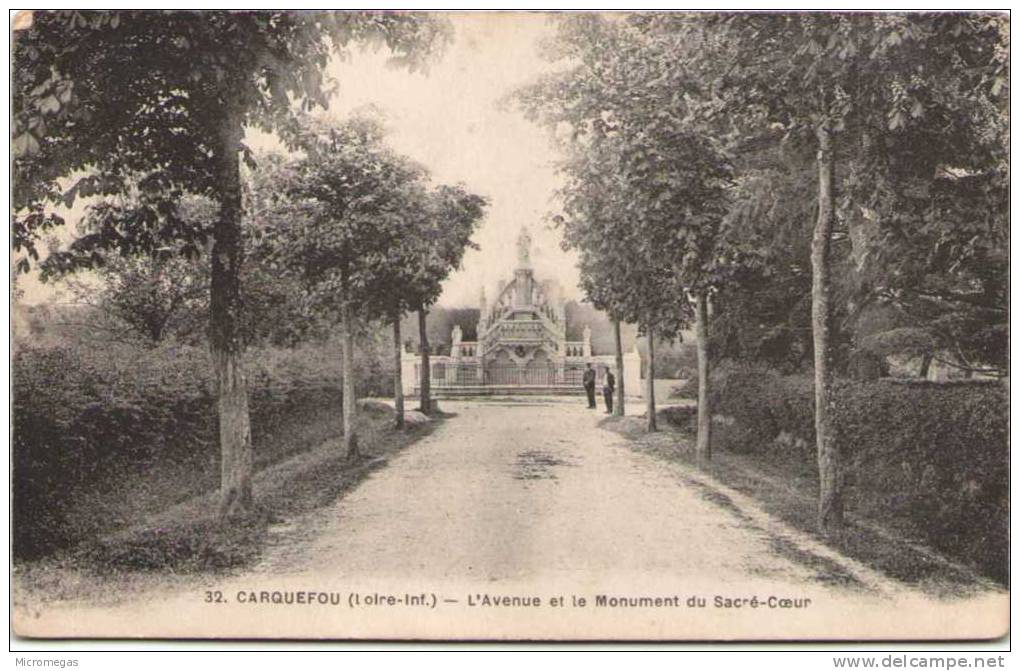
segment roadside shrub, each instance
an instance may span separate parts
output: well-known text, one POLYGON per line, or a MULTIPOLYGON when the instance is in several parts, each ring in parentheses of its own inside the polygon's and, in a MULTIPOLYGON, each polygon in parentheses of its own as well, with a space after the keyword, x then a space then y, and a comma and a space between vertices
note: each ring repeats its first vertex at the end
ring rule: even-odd
POLYGON ((103 348, 57 347, 19 350, 12 361, 13 407, 13 476, 14 556, 38 556, 96 530, 72 517, 74 508, 93 504, 99 482, 117 492, 117 478, 127 463, 136 471, 144 471, 158 459, 165 462, 178 461, 188 446, 197 454, 213 435, 207 377, 198 352, 188 348, 158 350, 141 357, 136 350, 113 345, 103 348))
MULTIPOLYGON (((204 348, 167 344, 150 350, 112 343, 102 348, 71 345, 19 349, 12 360, 13 552, 18 559, 39 557, 118 528, 145 515, 217 487, 219 462, 217 414, 208 354, 204 348)), ((293 349, 251 349, 247 355, 250 412, 256 461, 258 468, 318 445, 341 434, 340 349, 328 343, 303 345, 293 349)), ((357 372, 359 396, 383 387, 392 389, 390 373, 371 356, 361 356, 357 372)))
POLYGON ((813 441, 814 432, 813 423, 813 387, 810 379, 799 376, 785 376, 762 364, 725 362, 713 371, 710 391, 714 414, 724 416, 725 448, 742 454, 788 448, 795 450, 793 457, 804 456, 795 446, 813 441), (789 439, 776 442, 782 436, 789 439))
POLYGON ((849 356, 847 364, 847 374, 851 379, 862 382, 873 381, 889 375, 890 369, 885 357, 868 349, 860 349, 852 352, 849 356))
POLYGON ((686 406, 668 406, 658 411, 658 415, 665 419, 671 425, 682 430, 689 431, 696 431, 697 408, 686 406))
POLYGON ((908 521, 910 526, 931 545, 976 566, 1003 582, 1007 577, 1009 496, 1008 393, 997 383, 943 384, 918 381, 907 383, 886 379, 866 384, 846 382, 837 385, 834 417, 849 479, 852 506, 861 512, 908 521))
POLYGON ((683 379, 696 375, 697 367, 697 356, 696 349, 693 344, 683 343, 671 343, 657 341, 655 355, 656 377, 660 379, 683 379))
MULTIPOLYGON (((1005 580, 1007 568, 1009 492, 1008 467, 1008 395, 1002 384, 986 381, 944 383, 886 378, 871 381, 839 380, 834 386, 832 415, 845 466, 848 510, 881 519, 998 579, 1005 580)), ((808 375, 786 376, 759 364, 725 363, 712 373, 712 396, 718 428, 714 435, 719 447, 735 453, 752 454, 781 462, 786 458, 813 465, 815 458, 813 379, 808 375)))
POLYGON ((678 399, 697 400, 698 396, 698 378, 696 372, 692 376, 683 381, 678 384, 672 386, 669 394, 669 398, 674 399, 678 399))

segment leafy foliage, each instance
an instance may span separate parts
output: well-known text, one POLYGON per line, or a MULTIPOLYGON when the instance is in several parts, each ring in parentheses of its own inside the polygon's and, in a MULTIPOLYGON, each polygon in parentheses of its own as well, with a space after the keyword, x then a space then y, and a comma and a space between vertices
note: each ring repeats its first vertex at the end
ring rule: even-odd
MULTIPOLYGON (((239 154, 251 159, 243 140, 245 126, 258 126, 293 143, 297 108, 326 107, 331 93, 324 70, 331 56, 343 53, 354 42, 385 44, 403 64, 413 66, 444 39, 443 24, 421 13, 250 11, 89 12, 63 11, 35 13, 31 26, 15 40, 14 127, 14 243, 28 255, 21 267, 37 255, 33 240, 56 221, 45 216, 45 205, 59 200, 70 208, 80 195, 122 196, 137 188, 137 195, 128 206, 107 201, 96 205, 98 228, 51 261, 62 272, 99 263, 103 251, 115 250, 122 255, 155 254, 167 248, 193 258, 211 238, 209 339, 216 371, 223 473, 220 512, 224 518, 250 513, 252 453, 247 391, 241 357, 245 347, 241 272, 244 256, 239 154), (213 227, 193 226, 179 214, 177 205, 185 194, 210 198, 219 207, 213 227), (72 179, 70 189, 59 182, 72 179)), ((347 403, 354 403, 348 386, 347 403)))
POLYGON ((683 57, 684 47, 630 21, 587 15, 564 18, 560 25, 559 49, 553 56, 567 61, 573 67, 517 93, 517 99, 532 116, 548 124, 561 138, 569 157, 561 167, 568 181, 562 193, 563 215, 555 220, 565 228, 565 244, 581 253, 582 284, 589 298, 615 317, 651 327, 662 336, 672 337, 690 321, 686 292, 711 286, 717 269, 719 232, 726 206, 726 190, 732 173, 720 147, 692 113, 698 91, 683 57))
POLYGON ((440 185, 425 194, 424 206, 411 220, 411 229, 404 233, 398 246, 391 250, 395 258, 377 290, 387 305, 386 314, 398 313, 405 310, 428 308, 440 297, 443 282, 454 269, 458 268, 467 249, 478 249, 470 238, 484 217, 487 200, 483 197, 469 192, 462 186, 440 185))
POLYGON ((846 327, 871 304, 894 305, 906 323, 925 328, 943 356, 963 367, 1005 370, 1005 234, 1005 107, 1007 34, 1003 16, 991 14, 824 14, 785 15, 745 14, 714 16, 698 23, 655 14, 649 23, 681 24, 702 37, 700 56, 706 67, 723 62, 731 64, 711 82, 715 102, 704 110, 711 117, 726 117, 736 133, 769 126, 780 131, 786 144, 812 147, 816 129, 824 125, 834 134, 838 171, 835 241, 851 243, 838 253, 850 279, 840 293, 846 327))
POLYGON ((996 383, 909 384, 881 381, 868 384, 842 384, 837 391, 836 419, 859 505, 907 518, 929 543, 1004 582, 1008 575, 1008 517, 1009 505, 1008 444, 1008 394, 996 383))
MULTIPOLYGON (((833 410, 842 453, 846 461, 849 514, 877 512, 892 524, 906 525, 908 533, 916 533, 932 545, 998 579, 1006 579, 1008 511, 1008 395, 1001 385, 991 382, 935 383, 886 379, 864 383, 843 379, 835 384, 833 410)), ((769 367, 751 363, 726 363, 713 374, 713 407, 725 418, 715 430, 719 446, 727 451, 764 457, 776 467, 794 469, 797 474, 813 472, 814 456, 813 388, 809 376, 784 375, 769 367)))
POLYGON ((188 262, 179 258, 123 257, 111 254, 90 280, 71 280, 69 285, 76 302, 93 308, 94 318, 79 325, 85 330, 102 333, 124 333, 151 344, 157 344, 167 339, 193 343, 201 341, 207 316, 208 296, 207 279, 188 262))
POLYGON ((217 197, 221 188, 214 160, 223 140, 223 120, 279 131, 286 140, 293 125, 293 105, 325 106, 335 86, 323 74, 330 57, 359 41, 388 46, 399 63, 414 67, 449 38, 447 25, 423 14, 377 12, 195 11, 36 11, 30 29, 17 32, 14 43, 14 247, 37 259, 34 241, 40 233, 63 222, 45 210, 45 203, 73 204, 78 197, 122 195, 135 183, 141 192, 128 217, 119 215, 78 243, 74 254, 54 259, 63 266, 92 264, 91 250, 116 248, 124 252, 154 251, 169 241, 189 252, 204 241, 210 231, 190 226, 177 215, 175 205, 183 193, 217 197))
MULTIPOLYGON (((13 390, 14 552, 18 558, 40 556, 110 531, 192 496, 215 490, 219 483, 217 451, 218 429, 207 348, 165 343, 148 349, 108 342, 101 349, 82 342, 50 347, 20 349, 12 361, 13 390)), ((341 375, 335 342, 286 349, 250 349, 245 363, 250 372, 253 432, 257 465, 264 465, 299 452, 311 449, 340 434, 339 406, 341 375)), ((357 393, 374 396, 389 390, 386 350, 369 337, 360 342, 357 393)))
MULTIPOLYGON (((188 344, 205 343, 208 322, 210 263, 204 253, 191 260, 167 245, 153 255, 142 254, 124 255, 116 251, 95 250, 92 255, 96 263, 90 274, 74 273, 66 279, 76 303, 92 307, 91 318, 78 321, 77 326, 98 336, 132 337, 154 345, 169 339, 188 344)), ((241 328, 246 342, 293 345, 300 341, 324 337, 322 321, 302 311, 300 290, 287 276, 275 271, 256 257, 245 264, 242 273, 243 324, 241 328)), ((215 218, 215 205, 204 198, 185 197, 180 204, 180 213, 197 227, 210 228, 215 218)), ((94 209, 87 212, 79 227, 85 236, 96 227, 96 216, 120 216, 107 211, 100 215, 94 209)), ((247 242, 252 236, 251 226, 246 226, 244 233, 247 242)), ((51 275, 57 272, 50 264, 51 275)))
MULTIPOLYGON (((738 362, 726 361, 713 370, 711 388, 713 408, 720 414, 729 418, 719 430, 722 446, 729 451, 741 453, 769 450, 786 451, 785 456, 809 462, 813 459, 814 431, 814 400, 811 380, 801 375, 786 375, 771 367, 758 362, 738 362), (783 441, 776 440, 785 433, 783 441)), ((681 397, 696 398, 697 380, 691 380, 681 390, 681 397)))
POLYGON ((439 296, 442 281, 457 267, 484 212, 485 200, 459 186, 431 186, 426 169, 393 152, 385 145, 383 128, 377 120, 361 115, 335 127, 308 120, 300 137, 307 154, 301 159, 289 162, 281 157, 266 157, 264 168, 256 173, 252 193, 255 248, 268 267, 296 278, 305 291, 310 307, 336 311, 336 300, 344 295, 364 318, 390 317, 434 302, 439 296))
MULTIPOLYGON (((643 221, 635 212, 654 212, 660 198, 668 214, 656 228, 685 239, 654 238, 653 248, 671 254, 676 272, 687 258, 686 286, 701 278, 717 288, 714 345, 726 357, 760 357, 792 369, 809 362, 812 352, 808 303, 810 222, 816 210, 803 194, 814 189, 815 129, 824 122, 834 132, 839 166, 832 270, 831 361, 840 371, 863 344, 855 335, 861 315, 877 306, 893 306, 901 315, 897 325, 924 329, 933 354, 964 369, 999 373, 1006 369, 1005 217, 1007 46, 1003 17, 991 14, 694 14, 653 12, 607 19, 585 16, 564 18, 553 53, 571 66, 517 95, 529 112, 553 125, 560 142, 579 154, 568 162, 569 185, 564 225, 603 217, 619 223, 611 236, 620 246, 643 221), (685 143, 684 131, 707 140, 727 159, 732 176, 725 219, 713 228, 714 215, 694 183, 668 185, 679 173, 661 160, 672 151, 685 165, 706 175, 712 153, 702 163, 685 143), (649 170, 628 183, 626 153, 649 170), (706 218, 683 225, 685 205, 706 218), (689 231, 704 233, 710 251, 707 257, 689 231), (662 196, 674 189, 681 201, 662 196)), ((639 281, 623 275, 637 257, 609 259, 608 227, 588 223, 595 233, 582 263, 588 295, 608 308, 614 280, 626 289, 639 281)), ((676 313, 685 309, 676 300, 658 300, 676 313)), ((585 240, 568 234, 568 244, 579 249, 585 240)))
POLYGON ((341 300, 363 310, 372 299, 377 279, 388 267, 389 253, 408 229, 406 222, 423 202, 424 169, 391 151, 384 144, 382 127, 377 121, 360 116, 336 127, 307 118, 299 132, 305 156, 292 161, 277 159, 258 178, 252 194, 258 214, 252 219, 259 248, 271 267, 297 279, 313 307, 336 310, 341 300))

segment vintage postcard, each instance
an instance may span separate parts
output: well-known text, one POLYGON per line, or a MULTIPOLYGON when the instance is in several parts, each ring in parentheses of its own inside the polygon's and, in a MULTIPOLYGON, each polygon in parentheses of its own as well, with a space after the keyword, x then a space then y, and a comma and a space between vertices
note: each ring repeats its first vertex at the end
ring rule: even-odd
POLYGON ((32 10, 12 16, 12 628, 20 638, 632 641, 991 640, 1007 635, 1009 619, 1009 14, 989 12, 686 12, 116 11, 32 10))

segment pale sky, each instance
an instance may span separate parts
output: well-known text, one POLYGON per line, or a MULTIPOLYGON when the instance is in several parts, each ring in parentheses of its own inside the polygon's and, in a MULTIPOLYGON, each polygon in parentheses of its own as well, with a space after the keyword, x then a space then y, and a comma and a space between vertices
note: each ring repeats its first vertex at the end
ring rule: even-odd
POLYGON ((466 253, 463 269, 454 273, 447 282, 440 303, 450 306, 474 306, 483 284, 491 302, 499 279, 510 279, 516 259, 515 244, 521 225, 527 225, 533 239, 532 260, 538 279, 558 279, 569 297, 577 296, 577 274, 574 257, 560 250, 560 232, 548 229, 543 219, 553 206, 552 196, 559 183, 552 164, 556 158, 544 129, 528 121, 515 109, 500 109, 499 100, 511 91, 555 67, 538 57, 537 40, 554 32, 545 14, 507 13, 453 14, 454 40, 444 57, 424 75, 385 68, 385 54, 359 55, 333 69, 341 88, 330 110, 342 115, 370 103, 385 111, 393 147, 427 166, 438 183, 460 183, 491 200, 486 218, 473 239, 482 249, 466 253))
MULTIPOLYGON (((428 167, 437 183, 460 183, 491 201, 485 219, 473 239, 482 249, 467 251, 462 269, 451 274, 439 303, 449 306, 475 307, 481 286, 492 301, 499 279, 511 279, 516 260, 515 242, 522 224, 527 226, 533 239, 532 260, 537 278, 559 280, 568 298, 579 298, 575 257, 560 250, 560 233, 546 226, 544 216, 555 206, 553 195, 560 182, 552 166, 556 158, 545 129, 526 120, 518 110, 501 108, 498 101, 511 91, 555 67, 538 57, 538 40, 553 33, 546 14, 530 13, 449 13, 455 35, 444 55, 423 74, 386 66, 387 52, 354 52, 347 61, 334 63, 329 72, 339 83, 339 92, 330 105, 329 115, 343 117, 362 106, 373 105, 383 112, 391 147, 428 167)), ((19 279, 29 303, 53 297, 55 288, 40 286, 34 276, 19 279)), ((247 139, 252 146, 276 144, 252 132, 247 139)), ((81 209, 78 205, 68 218, 72 226, 81 209)))

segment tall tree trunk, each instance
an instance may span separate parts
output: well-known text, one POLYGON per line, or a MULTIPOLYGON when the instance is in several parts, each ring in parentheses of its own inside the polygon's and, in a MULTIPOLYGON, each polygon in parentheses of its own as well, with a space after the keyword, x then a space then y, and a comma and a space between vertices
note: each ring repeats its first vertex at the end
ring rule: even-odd
POLYGON ((398 430, 404 427, 404 399, 402 381, 402 349, 400 325, 400 314, 393 316, 394 362, 394 395, 395 417, 395 425, 398 430))
POLYGON ((653 432, 657 431, 657 425, 655 413, 655 405, 654 382, 655 371, 654 352, 654 338, 650 326, 647 338, 648 360, 646 371, 646 410, 647 418, 646 431, 653 432))
POLYGON ((357 459, 358 454, 358 444, 356 432, 356 401, 354 363, 354 338, 352 324, 352 311, 345 295, 341 299, 341 318, 342 394, 342 409, 343 439, 342 444, 345 456, 349 460, 357 459))
POLYGON ((419 306, 418 313, 419 333, 421 354, 420 361, 420 382, 419 386, 420 410, 427 415, 431 412, 432 408, 430 392, 430 373, 429 346, 427 334, 427 322, 426 324, 427 312, 423 306, 419 306))
POLYGON ((617 374, 616 387, 616 401, 614 409, 614 415, 623 417, 625 413, 624 401, 625 395, 624 382, 623 353, 620 320, 613 320, 613 326, 615 346, 616 376, 617 374))
POLYGON ((252 444, 246 380, 243 362, 244 344, 241 330, 243 305, 240 290, 240 272, 243 261, 243 244, 241 234, 241 190, 238 155, 242 133, 239 118, 227 112, 224 116, 218 151, 219 213, 214 227, 211 260, 210 309, 210 350, 215 373, 221 454, 220 518, 225 519, 240 516, 250 512, 252 507, 252 479, 254 459, 252 444))
POLYGON ((711 459, 711 408, 709 392, 710 388, 710 366, 708 346, 709 331, 708 322, 708 293, 703 291, 696 294, 696 342, 698 369, 698 396, 696 453, 698 461, 707 461, 711 459))
POLYGON ((921 364, 919 372, 919 378, 923 379, 927 379, 932 361, 934 357, 929 353, 927 353, 922 356, 921 364))
POLYGON ((826 121, 817 127, 818 147, 818 215, 814 231, 811 250, 812 272, 812 322, 814 353, 815 395, 815 426, 820 485, 818 516, 819 527, 823 533, 839 533, 843 526, 842 476, 839 451, 830 413, 831 389, 831 374, 829 366, 830 338, 830 308, 831 286, 830 250, 833 221, 833 164, 832 133, 826 121))

